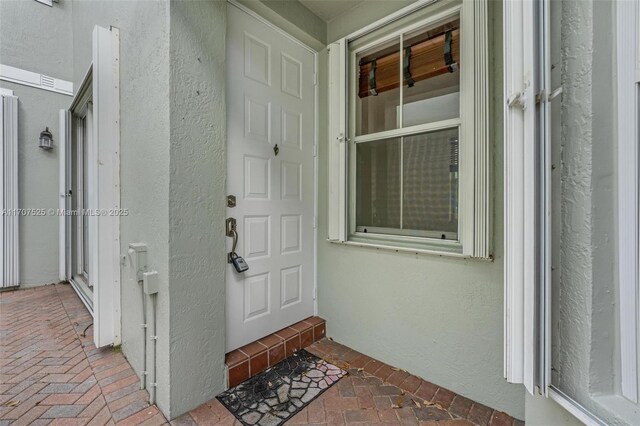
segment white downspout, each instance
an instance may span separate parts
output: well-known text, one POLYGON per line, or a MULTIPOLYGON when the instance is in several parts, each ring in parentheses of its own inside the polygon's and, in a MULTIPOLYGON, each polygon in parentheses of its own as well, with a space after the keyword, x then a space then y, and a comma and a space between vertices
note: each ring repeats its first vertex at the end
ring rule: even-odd
POLYGON ((142 369, 140 373, 140 389, 146 389, 147 365, 147 326, 146 297, 143 284, 143 275, 147 270, 147 246, 143 243, 130 243, 128 253, 137 284, 140 286, 140 292, 142 300, 142 317, 141 332, 142 338, 141 355, 142 369))
POLYGON ((140 290, 142 301, 142 308, 143 321, 141 325, 142 335, 142 369, 140 377, 140 389, 146 389, 147 363, 147 327, 148 329, 146 307, 147 305, 146 300, 146 296, 142 284, 142 280, 139 282, 140 286, 140 290))
POLYGON ((156 330, 156 298, 158 291, 158 273, 155 271, 143 272, 143 289, 146 301, 145 305, 145 310, 150 310, 146 313, 147 331, 147 344, 150 345, 150 356, 147 365, 147 370, 149 381, 148 385, 149 399, 149 405, 155 404, 157 383, 156 382, 156 343, 157 339, 156 330))

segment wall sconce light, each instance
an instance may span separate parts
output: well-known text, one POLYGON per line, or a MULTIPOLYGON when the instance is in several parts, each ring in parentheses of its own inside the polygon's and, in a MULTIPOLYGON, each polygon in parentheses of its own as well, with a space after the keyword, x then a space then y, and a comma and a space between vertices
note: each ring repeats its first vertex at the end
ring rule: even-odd
POLYGON ((40 133, 39 143, 39 147, 46 150, 49 150, 53 148, 53 140, 52 135, 47 126, 46 129, 40 133))

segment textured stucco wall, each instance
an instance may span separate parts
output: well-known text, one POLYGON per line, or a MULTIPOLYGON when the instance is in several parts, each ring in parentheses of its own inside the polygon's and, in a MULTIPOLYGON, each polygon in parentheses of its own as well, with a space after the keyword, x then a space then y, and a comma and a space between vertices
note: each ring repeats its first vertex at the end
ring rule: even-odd
MULTIPOLYGON (((494 183, 493 191, 495 260, 490 262, 431 256, 420 256, 332 244, 324 240, 327 234, 327 213, 321 208, 319 222, 319 250, 318 303, 319 315, 327 319, 327 333, 338 341, 392 365, 397 366, 463 395, 520 418, 524 418, 525 395, 523 386, 507 384, 503 377, 503 312, 502 161, 501 62, 501 10, 499 2, 491 2, 490 13, 492 69, 492 115, 494 183)), ((328 39, 347 34, 406 4, 402 2, 379 2, 365 4, 340 17, 339 25, 329 24, 328 39)), ((327 144, 320 144, 320 206, 327 206, 327 144)), ((326 111, 326 98, 322 97, 321 111, 326 111)), ((321 54, 326 68, 326 51, 321 54)), ((327 140, 324 132, 320 140, 327 140)), ((326 79, 321 79, 321 84, 326 85, 326 79)))
MULTIPOLYGON (((91 61, 93 25, 119 27, 120 33, 121 183, 121 207, 129 209, 130 215, 121 218, 121 255, 126 255, 130 242, 145 242, 148 246, 148 267, 159 272, 160 291, 157 297, 157 381, 158 385, 157 402, 160 409, 167 414, 170 410, 169 345, 170 340, 168 243, 169 239, 169 9, 167 1, 125 1, 121 2, 80 0, 73 3, 74 82, 79 85, 91 61)), ((138 374, 142 368, 142 299, 138 284, 132 279, 133 273, 128 258, 122 261, 122 350, 138 374)))
POLYGON ((73 76, 72 32, 71 23, 72 3, 68 0, 62 0, 53 7, 49 7, 36 1, 4 0, 0 2, 0 63, 67 80, 72 80, 73 76))
MULTIPOLYGON (((157 360, 158 406, 168 417, 173 418, 215 396, 224 387, 224 287, 225 143, 225 82, 224 75, 226 2, 94 2, 79 1, 74 6, 74 34, 75 80, 81 79, 91 59, 91 32, 94 25, 120 28, 122 207, 130 210, 130 216, 121 219, 122 255, 126 254, 129 242, 145 242, 148 246, 148 265, 159 272, 160 286, 157 302, 158 356, 157 360)), ((141 298, 138 286, 133 281, 129 262, 125 259, 122 271, 123 351, 137 371, 141 369, 141 298)))
POLYGON ((170 40, 170 125, 169 262, 171 307, 170 316, 171 417, 175 417, 211 399, 224 389, 225 317, 225 284, 226 146, 225 69, 226 1, 194 2, 171 1, 170 6, 171 35, 170 40))
MULTIPOLYGON (((18 120, 19 164, 19 208, 58 209, 58 144, 59 140, 58 111, 69 106, 72 97, 16 84, 0 81, 0 87, 11 89, 19 99, 18 120), (37 147, 39 134, 48 126, 54 137, 54 150, 47 152, 37 147)), ((54 9, 33 1, 0 0, 0 63, 70 81, 73 77, 71 38, 71 4, 64 0, 54 9)), ((27 287, 58 282, 58 218, 54 216, 22 216, 20 220, 19 240, 20 248, 20 286, 27 287)))
POLYGON ((589 355, 587 350, 590 340, 590 316, 592 261, 591 240, 592 223, 591 210, 592 115, 593 40, 589 35, 593 27, 593 6, 587 2, 567 2, 563 10, 563 82, 562 137, 561 190, 562 196, 561 214, 560 281, 559 291, 560 311, 554 322, 559 327, 554 335, 555 349, 554 370, 562 372, 555 375, 556 383, 574 397, 587 382, 584 373, 589 370, 589 355), (571 305, 571 310, 565 309, 571 305))
MULTIPOLYGON (((638 424, 640 416, 637 409, 627 410, 617 397, 602 397, 616 392, 619 380, 615 373, 618 356, 616 330, 616 213, 615 172, 616 133, 615 128, 615 69, 614 2, 563 1, 555 10, 556 19, 562 20, 553 46, 559 46, 558 64, 563 91, 559 128, 554 127, 554 141, 558 141, 560 151, 556 161, 553 217, 559 221, 554 242, 554 282, 552 314, 552 383, 608 424, 638 424)), ((534 420, 538 414, 527 407, 527 422, 534 420)), ((556 404, 549 400, 547 406, 556 404)))

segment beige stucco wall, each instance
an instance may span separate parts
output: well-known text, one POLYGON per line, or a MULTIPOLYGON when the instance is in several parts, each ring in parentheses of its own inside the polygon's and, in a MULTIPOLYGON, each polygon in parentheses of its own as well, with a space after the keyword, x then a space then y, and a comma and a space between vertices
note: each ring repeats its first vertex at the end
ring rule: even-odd
MULTIPOLYGON (((424 255, 417 255, 334 244, 325 240, 328 234, 326 209, 321 207, 319 222, 318 293, 318 312, 327 322, 327 334, 339 342, 475 400, 524 419, 525 393, 523 386, 508 384, 503 377, 503 254, 502 167, 501 56, 501 8, 499 2, 490 2, 491 62, 492 138, 494 230, 493 241, 495 260, 491 262, 424 255)), ((328 28, 328 41, 349 33, 407 4, 400 1, 367 2, 332 21, 328 28)), ((319 206, 327 206, 327 129, 322 127, 320 151, 319 206)), ((321 122, 326 124, 327 98, 321 95, 321 122)), ((326 72, 321 72, 321 94, 326 92, 326 72)), ((322 70, 326 70, 327 52, 320 53, 322 70)))
MULTIPOLYGON (((158 271, 160 290, 157 297, 157 404, 163 412, 170 413, 169 341, 170 337, 168 257, 169 223, 169 6, 168 2, 134 1, 118 2, 73 0, 73 35, 74 81, 78 88, 92 60, 92 34, 95 24, 107 28, 114 26, 120 30, 120 142, 121 207, 129 210, 129 215, 120 218, 121 255, 126 256, 129 243, 142 242, 148 245, 148 268, 158 271)), ((121 264, 122 350, 138 375, 142 370, 142 296, 127 256, 121 264)))
MULTIPOLYGON (((18 147, 19 209, 57 209, 59 205, 58 189, 59 149, 59 109, 67 108, 72 100, 70 96, 7 82, 0 80, 0 87, 13 90, 18 99, 18 147), (38 148, 38 137, 46 126, 53 133, 54 149, 49 152, 38 148)), ((33 1, 10 1, 0 1, 0 64, 7 65, 69 81, 73 80, 73 67, 71 19, 71 3, 63 2, 52 8, 33 1)), ((57 282, 59 276, 58 217, 49 214, 45 216, 20 216, 19 232, 20 286, 24 288, 57 282)))
MULTIPOLYGON (((121 206, 130 210, 129 216, 121 218, 121 255, 126 255, 129 243, 142 242, 148 244, 148 267, 159 272, 160 290, 157 296, 157 405, 167 417, 173 418, 211 399, 224 388, 224 307, 225 238, 224 233, 226 162, 225 61, 226 1, 94 2, 76 1, 73 12, 75 77, 78 83, 91 60, 91 32, 94 25, 114 26, 120 29, 121 175, 121 206)), ((122 349, 138 373, 141 369, 142 343, 140 327, 142 319, 142 303, 139 286, 134 282, 130 263, 125 256, 122 266, 122 349)))
POLYGON ((170 2, 170 153, 169 228, 170 358, 171 416, 174 417, 212 399, 226 387, 224 370, 225 338, 225 271, 227 267, 225 246, 226 190, 226 17, 227 3, 222 1, 190 2, 176 0, 170 2))

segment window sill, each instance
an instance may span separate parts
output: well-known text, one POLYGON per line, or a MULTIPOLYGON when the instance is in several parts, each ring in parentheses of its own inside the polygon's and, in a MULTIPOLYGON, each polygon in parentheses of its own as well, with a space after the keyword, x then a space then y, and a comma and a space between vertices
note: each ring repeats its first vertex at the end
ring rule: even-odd
MULTIPOLYGON (((593 401, 606 412, 607 416, 604 420, 612 422, 615 421, 619 421, 630 424, 634 424, 637 420, 640 413, 640 406, 631 402, 625 398, 619 395, 609 394, 611 395, 599 395, 593 397, 593 401)), ((595 413, 598 414, 606 414, 604 413, 595 413)))
POLYGON ((493 261, 493 258, 476 258, 462 253, 462 245, 458 242, 444 242, 440 243, 436 242, 427 243, 423 242, 419 246, 415 245, 412 246, 404 245, 390 239, 385 241, 385 238, 377 238, 350 236, 348 241, 343 241, 327 239, 328 242, 342 245, 401 253, 416 255, 424 255, 485 261, 493 261))

